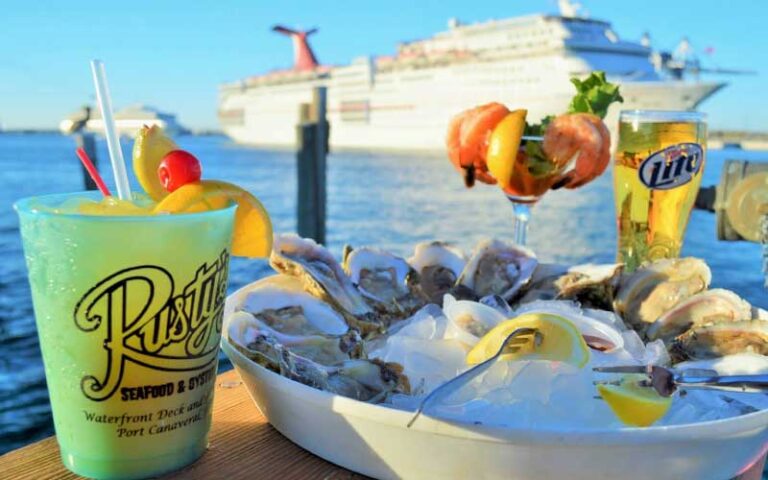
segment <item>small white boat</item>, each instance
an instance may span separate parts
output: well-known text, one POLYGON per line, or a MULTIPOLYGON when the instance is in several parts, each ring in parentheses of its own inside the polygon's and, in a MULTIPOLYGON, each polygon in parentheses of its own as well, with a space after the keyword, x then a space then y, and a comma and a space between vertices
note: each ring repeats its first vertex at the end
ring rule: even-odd
MULTIPOLYGON (((115 112, 114 116, 117 129, 120 135, 134 137, 140 128, 144 125, 151 126, 156 125, 172 136, 190 132, 177 121, 175 114, 160 111, 159 109, 141 104, 135 104, 115 112)), ((71 114, 59 123, 59 130, 65 134, 70 134, 77 130, 85 122, 84 131, 94 133, 103 133, 103 123, 100 112, 97 108, 90 108, 89 114, 85 108, 77 112, 71 114)))

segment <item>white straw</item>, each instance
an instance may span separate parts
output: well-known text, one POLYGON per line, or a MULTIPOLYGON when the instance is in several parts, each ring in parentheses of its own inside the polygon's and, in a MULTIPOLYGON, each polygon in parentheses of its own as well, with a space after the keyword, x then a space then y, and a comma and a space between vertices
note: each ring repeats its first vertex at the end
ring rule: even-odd
POLYGON ((102 61, 95 59, 91 61, 91 68, 98 102, 102 117, 106 139, 116 185, 119 199, 124 200, 131 200, 131 193, 125 164, 120 145, 119 138, 114 121, 110 95, 104 65, 102 61))

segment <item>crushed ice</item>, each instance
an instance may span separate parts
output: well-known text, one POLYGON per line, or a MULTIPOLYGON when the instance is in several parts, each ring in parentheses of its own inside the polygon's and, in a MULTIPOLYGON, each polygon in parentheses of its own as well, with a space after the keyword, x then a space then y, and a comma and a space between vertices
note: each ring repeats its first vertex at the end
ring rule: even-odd
MULTIPOLYGON (((560 362, 538 361, 500 362, 443 401, 428 408, 427 415, 477 424, 523 428, 621 428, 622 424, 603 401, 596 399, 597 393, 592 381, 612 379, 616 376, 592 372, 592 366, 642 364, 669 365, 670 359, 661 340, 644 344, 637 333, 627 328, 614 313, 583 309, 571 302, 543 301, 525 305, 514 314, 534 311, 566 314, 581 330, 613 339, 621 347, 608 351, 591 350, 590 363, 583 370, 560 362)), ((391 400, 392 407, 414 411, 426 394, 468 368, 464 360, 467 352, 480 338, 465 331, 457 333, 456 319, 458 307, 472 308, 469 302, 457 301, 446 295, 445 312, 434 304, 426 307, 399 325, 396 331, 373 347, 369 357, 402 364, 413 388, 412 395, 395 395, 391 400)), ((671 409, 657 425, 671 425, 726 418, 768 408, 768 395, 691 390, 682 396, 676 394, 671 409)), ((491 307, 475 303, 480 309, 481 323, 489 329, 500 321, 491 307)))

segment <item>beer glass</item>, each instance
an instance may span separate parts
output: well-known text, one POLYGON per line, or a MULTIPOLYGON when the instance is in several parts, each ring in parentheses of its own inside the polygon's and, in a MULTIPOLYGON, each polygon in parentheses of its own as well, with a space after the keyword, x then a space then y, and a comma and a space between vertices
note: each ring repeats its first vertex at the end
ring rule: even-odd
POLYGON ((632 271, 644 262, 679 256, 688 220, 701 183, 706 153, 706 126, 704 114, 696 112, 656 111, 631 110, 621 112, 619 122, 619 138, 615 162, 614 176, 615 198, 618 232, 618 252, 617 261, 625 263, 627 271, 632 271))

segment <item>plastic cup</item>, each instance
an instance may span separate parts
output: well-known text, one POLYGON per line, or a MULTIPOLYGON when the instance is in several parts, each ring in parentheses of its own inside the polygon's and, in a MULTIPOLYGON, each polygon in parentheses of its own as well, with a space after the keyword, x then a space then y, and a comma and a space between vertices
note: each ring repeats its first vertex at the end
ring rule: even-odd
POLYGON ((101 216, 51 212, 49 207, 56 207, 77 198, 99 198, 88 193, 26 198, 16 203, 45 370, 57 437, 64 465, 77 474, 101 479, 149 477, 179 469, 201 457, 207 446, 229 260, 235 207, 193 214, 145 216, 101 216))

